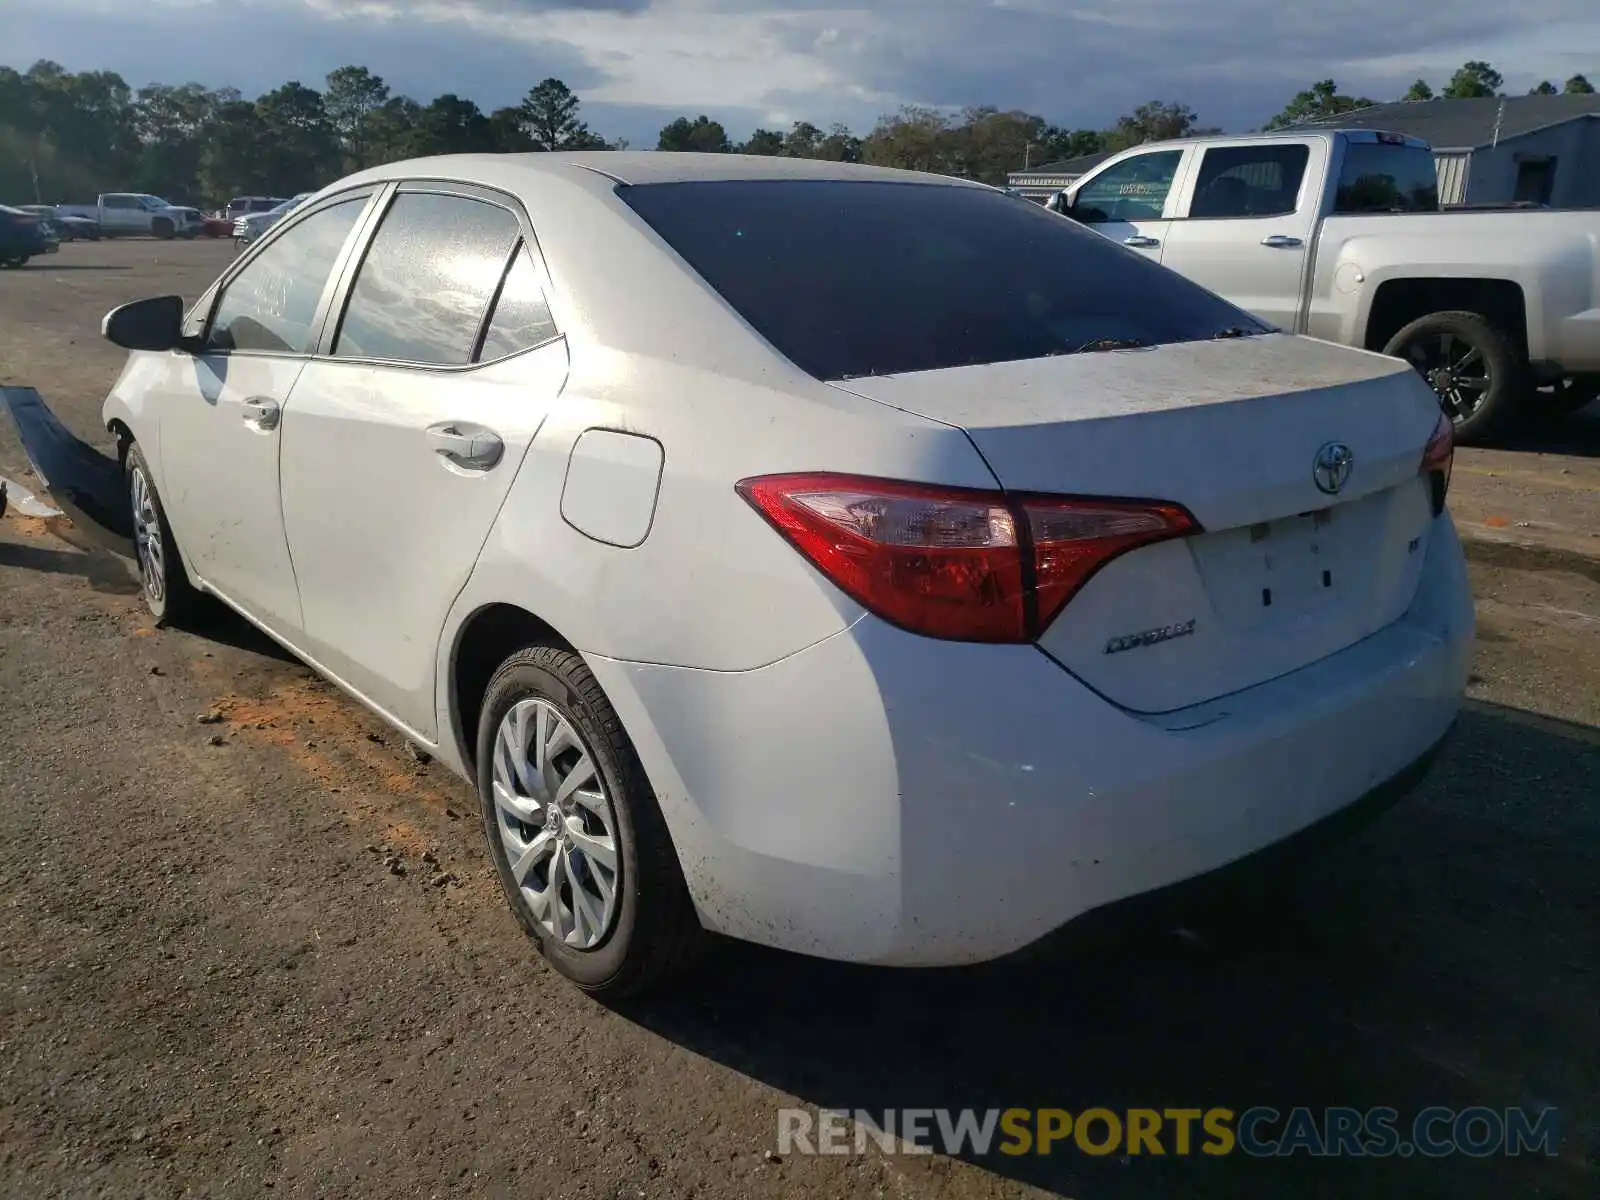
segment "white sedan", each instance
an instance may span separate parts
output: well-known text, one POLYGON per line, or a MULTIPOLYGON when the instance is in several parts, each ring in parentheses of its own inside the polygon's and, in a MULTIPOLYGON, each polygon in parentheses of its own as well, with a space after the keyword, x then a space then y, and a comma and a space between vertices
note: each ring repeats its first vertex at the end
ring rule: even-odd
POLYGON ((179 619, 203 592, 220 598, 478 787, 489 845, 512 911, 558 970, 596 994, 642 989, 686 963, 706 930, 828 958, 889 965, 960 964, 1005 956, 1091 910, 1219 868, 1414 780, 1458 715, 1475 627, 1462 554, 1445 502, 1452 457, 1450 423, 1407 363, 1271 330, 1222 299, 1068 221, 988 187, 936 176, 782 158, 602 153, 448 157, 390 164, 343 179, 287 215, 186 312, 175 296, 129 304, 106 317, 106 336, 133 353, 103 412, 121 441, 146 600, 157 617, 179 619))

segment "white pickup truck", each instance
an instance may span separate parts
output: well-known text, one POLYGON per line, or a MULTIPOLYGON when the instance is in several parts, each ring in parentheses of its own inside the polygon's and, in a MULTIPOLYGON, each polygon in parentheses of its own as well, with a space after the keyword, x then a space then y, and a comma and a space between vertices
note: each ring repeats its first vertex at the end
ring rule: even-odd
POLYGON ((1046 205, 1162 263, 1282 329, 1406 358, 1429 380, 1464 441, 1481 440, 1536 406, 1572 412, 1600 395, 1600 211, 1440 211, 1433 155, 1425 142, 1396 133, 1320 130, 1149 143, 1118 153, 1053 198, 1046 205))
POLYGON ((164 239, 195 237, 203 226, 204 218, 198 209, 172 205, 164 199, 153 195, 133 193, 110 193, 100 195, 94 205, 56 205, 57 212, 65 216, 79 216, 99 221, 101 237, 149 236, 164 239))

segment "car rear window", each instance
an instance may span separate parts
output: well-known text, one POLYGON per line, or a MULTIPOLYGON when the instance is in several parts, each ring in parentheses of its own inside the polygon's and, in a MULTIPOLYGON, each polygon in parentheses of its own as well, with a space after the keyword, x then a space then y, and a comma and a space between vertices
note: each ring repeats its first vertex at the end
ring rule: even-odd
POLYGON ((1263 333, 1268 327, 1216 296, 1071 220, 999 191, 973 187, 848 180, 759 180, 620 185, 616 193, 763 337, 809 375, 823 380, 920 371, 1042 357, 1120 344, 1157 345, 1208 339, 1229 328, 1263 333))

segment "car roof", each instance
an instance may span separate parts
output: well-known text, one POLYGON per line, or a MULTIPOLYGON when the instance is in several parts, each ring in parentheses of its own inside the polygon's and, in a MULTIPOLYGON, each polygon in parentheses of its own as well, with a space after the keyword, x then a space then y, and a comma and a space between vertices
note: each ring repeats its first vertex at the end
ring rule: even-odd
POLYGON ((746 180, 812 180, 873 181, 982 187, 986 185, 942 175, 855 164, 773 156, 647 151, 587 151, 575 152, 449 155, 398 161, 358 173, 345 183, 419 177, 452 178, 468 181, 487 176, 503 178, 507 172, 524 172, 536 176, 597 174, 628 185, 746 180))

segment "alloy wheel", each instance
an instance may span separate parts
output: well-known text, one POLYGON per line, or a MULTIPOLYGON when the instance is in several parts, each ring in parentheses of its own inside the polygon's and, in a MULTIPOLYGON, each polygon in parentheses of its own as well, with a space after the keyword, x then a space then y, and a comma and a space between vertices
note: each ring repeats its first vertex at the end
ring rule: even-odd
POLYGON ((1442 408, 1457 424, 1470 418, 1482 404, 1492 382, 1488 361, 1480 348, 1450 332, 1424 334, 1407 345, 1404 352, 1406 358, 1428 383, 1438 397, 1442 408))
POLYGON ((131 504, 135 543, 145 592, 151 603, 159 607, 165 597, 164 557, 159 518, 155 508, 154 495, 142 469, 136 467, 131 473, 131 504))
POLYGON ((536 697, 519 701, 508 710, 498 726, 493 749, 492 781, 497 830, 513 880, 544 934, 575 950, 593 950, 610 932, 618 907, 618 851, 613 806, 593 756, 570 720, 550 701, 536 697))

